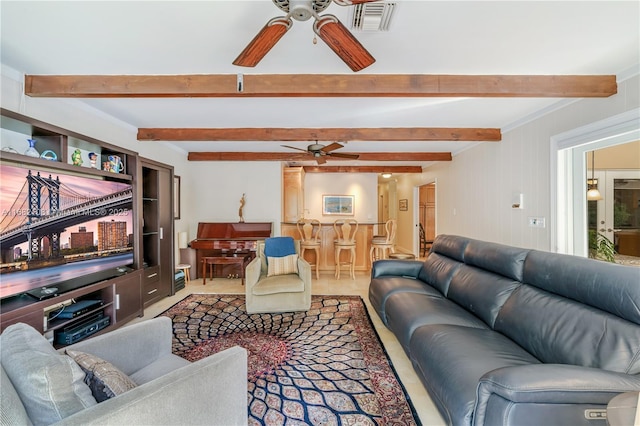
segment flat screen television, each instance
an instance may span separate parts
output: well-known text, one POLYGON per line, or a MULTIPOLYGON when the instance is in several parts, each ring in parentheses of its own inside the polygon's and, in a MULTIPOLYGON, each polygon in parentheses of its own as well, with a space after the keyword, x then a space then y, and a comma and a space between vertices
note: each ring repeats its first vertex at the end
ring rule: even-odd
POLYGON ((134 261, 132 198, 132 182, 113 180, 106 177, 40 168, 10 163, 0 163, 0 298, 4 299, 15 295, 30 294, 46 289, 63 292, 97 281, 115 276, 134 261))

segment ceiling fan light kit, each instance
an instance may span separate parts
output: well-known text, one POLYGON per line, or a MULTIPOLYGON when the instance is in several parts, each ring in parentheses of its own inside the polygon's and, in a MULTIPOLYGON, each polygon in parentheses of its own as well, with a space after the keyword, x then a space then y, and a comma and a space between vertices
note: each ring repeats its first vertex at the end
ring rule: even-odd
MULTIPOLYGON (((315 33, 355 72, 362 70, 374 63, 375 59, 342 23, 333 15, 317 15, 331 4, 332 0, 273 0, 274 4, 283 11, 287 12, 286 16, 271 19, 251 41, 233 62, 236 66, 255 67, 291 27, 293 18, 299 21, 306 21, 313 17, 315 21, 313 27, 315 33)), ((333 0, 338 4, 343 6, 371 2, 380 0, 333 0)))

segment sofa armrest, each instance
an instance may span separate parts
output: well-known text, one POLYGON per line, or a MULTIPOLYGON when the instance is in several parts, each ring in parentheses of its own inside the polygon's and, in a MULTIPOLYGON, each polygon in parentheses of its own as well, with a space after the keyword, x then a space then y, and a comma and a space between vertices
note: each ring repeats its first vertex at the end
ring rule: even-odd
POLYGON ((397 260, 389 259, 387 260, 379 260, 374 262, 371 271, 371 278, 375 278, 383 276, 402 276, 416 279, 425 262, 412 260, 397 260))
POLYGON ((172 348, 172 321, 167 317, 158 317, 130 325, 125 326, 105 334, 90 338, 64 348, 59 351, 74 350, 89 353, 99 357, 111 363, 128 375, 133 373, 162 357, 171 354, 172 348))
POLYGON ((247 266, 245 270, 245 280, 246 290, 248 290, 254 286, 259 281, 261 273, 261 260, 259 256, 258 256, 251 260, 251 261, 247 266))
POLYGON ((305 288, 309 287, 310 290, 312 277, 312 272, 310 264, 304 259, 299 257, 297 261, 298 273, 299 277, 302 279, 305 284, 305 288))
POLYGON ((474 414, 474 424, 483 425, 489 398, 493 395, 497 395, 504 399, 514 403, 549 404, 589 404, 606 405, 616 395, 623 392, 640 390, 640 377, 598 369, 570 365, 554 364, 537 364, 521 366, 500 368, 487 373, 480 379, 477 390, 477 401, 474 414))
POLYGON ((247 353, 245 349, 236 346, 190 364, 135 388, 125 393, 79 412, 61 421, 57 425, 93 425, 102 424, 125 425, 166 425, 170 424, 211 425, 213 420, 216 424, 233 425, 247 425, 247 353))

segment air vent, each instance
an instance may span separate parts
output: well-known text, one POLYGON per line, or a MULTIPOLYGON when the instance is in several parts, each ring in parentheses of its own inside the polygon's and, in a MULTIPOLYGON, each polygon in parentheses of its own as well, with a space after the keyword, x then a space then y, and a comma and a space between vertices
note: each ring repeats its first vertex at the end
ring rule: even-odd
POLYGON ((358 4, 353 7, 353 13, 351 21, 351 30, 370 31, 388 31, 393 12, 397 4, 393 2, 369 2, 367 3, 358 4))

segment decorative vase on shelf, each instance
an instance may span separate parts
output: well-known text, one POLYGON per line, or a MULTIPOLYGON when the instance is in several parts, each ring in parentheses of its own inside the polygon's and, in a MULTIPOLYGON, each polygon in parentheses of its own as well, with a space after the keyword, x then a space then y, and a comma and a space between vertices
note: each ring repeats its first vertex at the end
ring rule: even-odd
POLYGON ((32 157, 40 157, 40 153, 37 151, 35 147, 36 141, 35 139, 28 139, 29 147, 23 154, 32 157))

